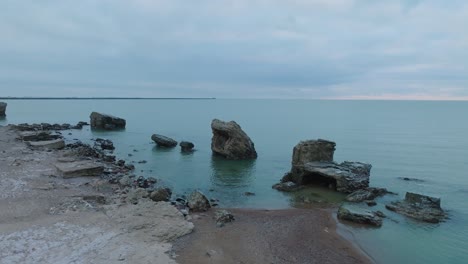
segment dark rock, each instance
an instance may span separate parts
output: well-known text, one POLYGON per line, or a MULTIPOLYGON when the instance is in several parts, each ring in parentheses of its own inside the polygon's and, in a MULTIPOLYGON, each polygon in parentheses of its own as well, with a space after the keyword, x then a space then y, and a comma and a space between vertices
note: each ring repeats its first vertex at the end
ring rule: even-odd
POLYGON ((244 195, 247 196, 255 196, 255 193, 251 192, 245 192, 244 195))
POLYGON ((144 164, 148 162, 146 160, 142 160, 137 162, 140 164, 144 164))
POLYGON ((441 201, 440 198, 437 198, 419 194, 407 192, 404 200, 400 201, 392 202, 391 204, 385 205, 387 209, 404 215, 421 221, 432 223, 439 223, 447 218, 446 214, 440 205, 441 201))
POLYGON ((369 187, 369 181, 371 166, 372 165, 358 162, 350 162, 346 161, 340 164, 332 162, 309 162, 299 166, 293 166, 293 171, 286 176, 297 184, 301 185, 310 184, 320 184, 333 189, 339 192, 350 193, 365 188, 369 187))
POLYGON ((301 186, 293 182, 289 181, 288 182, 284 182, 278 183, 272 186, 272 188, 280 191, 291 192, 299 190, 303 188, 303 186, 301 186))
POLYGON ((96 112, 92 112, 90 116, 91 122, 91 127, 92 129, 96 129, 113 130, 124 129, 126 125, 126 121, 124 119, 110 115, 100 113, 96 112))
POLYGON ((257 153, 255 149, 254 144, 247 134, 246 134, 236 122, 232 121, 228 122, 224 122, 218 119, 214 119, 211 124, 213 135, 212 139, 211 148, 214 154, 219 155, 227 159, 239 160, 242 159, 253 159, 257 158, 257 153))
POLYGON ((228 211, 226 210, 217 210, 214 217, 216 221, 218 227, 222 227, 223 226, 227 223, 231 222, 235 220, 234 216, 228 211))
POLYGON ((367 211, 359 209, 354 209, 346 208, 346 207, 342 205, 339 209, 337 215, 338 219, 345 220, 361 224, 372 225, 372 226, 381 227, 382 225, 382 219, 374 212, 367 211))
POLYGON ((346 201, 353 202, 361 202, 367 200, 373 200, 378 197, 384 195, 388 193, 387 189, 383 188, 370 187, 364 189, 358 190, 350 194, 346 197, 346 201))
POLYGON ((0 102, 0 117, 2 117, 6 116, 6 113, 7 103, 3 102, 0 102))
POLYGON ((172 191, 168 188, 159 188, 150 193, 150 199, 151 199, 156 202, 163 201, 169 201, 171 197, 172 193, 172 191))
POLYGON ((105 139, 97 138, 95 141, 95 146, 99 147, 103 150, 114 150, 115 148, 112 141, 107 139, 105 139))
POLYGON ((414 178, 402 177, 398 177, 398 179, 406 181, 419 182, 423 182, 425 181, 420 179, 414 178))
POLYGON ((207 211, 211 206, 209 201, 204 194, 199 191, 193 191, 188 198, 187 205, 190 209, 191 211, 198 212, 207 211))
POLYGON ((379 211, 375 211, 374 214, 379 217, 384 218, 386 218, 386 216, 383 212, 379 211))
POLYGON ((180 142, 179 146, 181 147, 181 151, 185 152, 189 152, 193 150, 194 146, 195 145, 191 142, 185 141, 181 141, 183 142, 180 142))
POLYGON ((372 200, 367 200, 365 201, 364 201, 367 205, 371 207, 372 206, 376 206, 377 205, 376 201, 372 200))
POLYGON ((151 138, 158 146, 171 148, 177 146, 177 141, 175 141, 175 140, 165 136, 157 134, 153 134, 151 137, 151 138))
POLYGON ((125 165, 125 161, 123 160, 118 160, 116 163, 116 165, 120 167, 124 167, 125 165))

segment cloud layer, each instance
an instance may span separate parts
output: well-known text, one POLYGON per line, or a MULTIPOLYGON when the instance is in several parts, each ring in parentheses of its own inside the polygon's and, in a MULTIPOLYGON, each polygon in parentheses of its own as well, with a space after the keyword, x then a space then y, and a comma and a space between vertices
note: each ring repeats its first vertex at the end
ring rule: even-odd
POLYGON ((171 0, 93 0, 33 1, 4 0, 0 5, 0 96, 116 96, 159 97, 281 98, 325 98, 468 99, 468 2, 461 0, 444 1, 432 0, 382 0, 378 1, 364 0, 207 0, 193 1, 171 0))

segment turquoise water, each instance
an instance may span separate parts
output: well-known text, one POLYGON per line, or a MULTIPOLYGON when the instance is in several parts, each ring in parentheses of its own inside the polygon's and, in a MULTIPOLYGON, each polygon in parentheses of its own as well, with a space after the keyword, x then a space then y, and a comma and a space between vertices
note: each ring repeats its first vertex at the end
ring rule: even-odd
MULTIPOLYGON (((217 100, 8 100, 7 119, 0 120, 0 124, 28 122, 75 123, 82 120, 89 121, 90 111, 99 111, 123 117, 127 120, 127 130, 120 132, 92 132, 87 128, 82 131, 73 131, 70 137, 88 140, 94 137, 102 137, 112 139, 117 147, 117 155, 129 161, 148 160, 146 164, 135 163, 137 167, 137 175, 152 176, 162 179, 179 194, 198 187, 211 197, 219 199, 222 206, 261 208, 286 208, 296 204, 298 198, 272 190, 271 185, 275 183, 289 170, 293 146, 301 140, 321 138, 337 141, 336 161, 352 160, 372 163, 371 185, 387 188, 400 194, 396 197, 388 196, 380 199, 378 208, 389 216, 381 229, 350 227, 360 246, 379 263, 468 263, 468 130, 468 102, 359 101, 269 100, 217 100), (254 141, 259 157, 256 161, 227 161, 212 157, 210 149, 211 132, 210 123, 213 118, 237 121, 254 141), (451 215, 447 222, 436 225, 419 223, 383 209, 384 202, 402 198, 407 190, 442 197, 442 205, 451 215), (169 150, 156 148, 149 138, 154 132, 181 140, 189 140, 195 143, 197 151, 190 155, 181 154, 178 148, 169 150), (403 182, 398 177, 421 178, 424 182, 403 182), (244 196, 245 191, 254 192, 256 196, 244 196)), ((328 193, 323 190, 312 190, 312 200, 332 199, 339 200, 341 196, 328 193)))

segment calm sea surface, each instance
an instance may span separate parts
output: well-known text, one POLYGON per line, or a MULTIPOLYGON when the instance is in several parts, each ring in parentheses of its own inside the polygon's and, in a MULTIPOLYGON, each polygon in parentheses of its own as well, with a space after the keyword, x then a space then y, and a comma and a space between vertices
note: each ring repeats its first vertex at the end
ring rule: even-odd
MULTIPOLYGON (((358 243, 379 263, 468 263, 468 102, 359 101, 271 100, 219 100, 5 100, 8 104, 7 119, 0 119, 0 125, 15 124, 24 122, 75 123, 79 121, 89 121, 89 115, 93 110, 126 118, 127 130, 119 132, 91 132, 87 126, 81 131, 71 131, 71 137, 86 141, 98 137, 112 139, 117 148, 116 154, 129 162, 135 162, 137 175, 152 176, 161 179, 177 193, 181 194, 197 188, 205 192, 209 197, 220 199, 220 206, 258 208, 287 208, 295 205, 299 198, 270 189, 290 167, 293 146, 301 140, 321 138, 336 141, 335 160, 341 162, 346 160, 372 163, 371 185, 386 188, 399 193, 397 197, 387 196, 378 200, 379 205, 372 209, 384 211, 388 216, 381 229, 349 227, 358 243), (256 161, 227 161, 212 157, 210 148, 211 134, 210 122, 214 118, 237 121, 253 140, 259 157, 256 161), (442 207, 450 212, 450 220, 437 225, 420 223, 390 212, 384 208, 384 204, 392 200, 403 198, 406 191, 422 193, 442 198, 442 207), (150 138, 154 132, 180 140, 188 140, 195 143, 197 151, 192 154, 181 154, 179 148, 167 150, 155 147, 150 138), (418 178, 425 182, 402 182, 398 177, 418 178), (256 196, 244 196, 246 191, 255 192, 256 196), (147 160, 147 164, 137 164, 141 160, 147 160)), ((338 201, 343 197, 321 189, 313 189, 302 194, 314 201, 338 201)))

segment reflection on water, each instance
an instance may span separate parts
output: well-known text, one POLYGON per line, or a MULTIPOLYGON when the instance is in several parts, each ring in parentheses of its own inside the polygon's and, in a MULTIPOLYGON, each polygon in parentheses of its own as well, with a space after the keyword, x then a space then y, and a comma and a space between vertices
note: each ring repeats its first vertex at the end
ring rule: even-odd
POLYGON ((227 160, 221 157, 213 156, 211 160, 211 166, 212 172, 211 177, 211 181, 215 186, 232 187, 247 187, 252 184, 254 179, 255 169, 256 160, 227 160))

